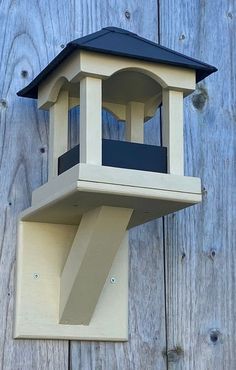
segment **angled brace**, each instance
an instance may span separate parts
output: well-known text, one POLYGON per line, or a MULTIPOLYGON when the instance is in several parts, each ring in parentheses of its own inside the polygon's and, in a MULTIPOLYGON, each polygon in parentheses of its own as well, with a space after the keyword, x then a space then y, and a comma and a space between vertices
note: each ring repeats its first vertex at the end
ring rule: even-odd
POLYGON ((133 209, 103 206, 87 212, 83 215, 61 275, 60 292, 60 324, 76 324, 88 325, 91 319, 116 254, 126 231, 133 209))

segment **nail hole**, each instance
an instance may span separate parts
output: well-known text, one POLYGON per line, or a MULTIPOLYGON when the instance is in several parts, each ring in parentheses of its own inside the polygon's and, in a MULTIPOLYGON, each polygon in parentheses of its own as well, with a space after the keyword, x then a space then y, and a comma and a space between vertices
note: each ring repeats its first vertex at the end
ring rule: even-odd
POLYGON ((125 17, 128 19, 132 18, 131 17, 131 15, 129 11, 125 11, 125 17))
POLYGON ((26 70, 22 70, 21 72, 21 76, 24 78, 26 78, 28 75, 28 71, 26 70))
POLYGON ((116 282, 116 278, 115 277, 111 277, 110 282, 113 284, 117 283, 116 282))
POLYGON ((182 33, 179 37, 179 40, 184 40, 185 39, 185 35, 183 34, 182 33))
POLYGON ((215 257, 216 253, 214 250, 211 252, 211 256, 214 257, 215 257))
POLYGON ((210 330, 209 336, 210 338, 210 342, 213 344, 215 344, 219 342, 221 336, 221 332, 220 334, 219 330, 215 329, 211 329, 213 330, 210 330))
POLYGON ((218 340, 218 335, 216 333, 212 333, 210 336, 211 341, 214 343, 216 343, 218 340))
POLYGON ((60 47, 63 49, 65 46, 65 44, 61 44, 60 47))
POLYGON ((41 147, 40 150, 41 153, 45 153, 45 148, 41 147))
POLYGON ((13 204, 10 202, 7 204, 10 206, 13 204))
POLYGON ((6 108, 7 106, 7 101, 3 99, 0 99, 0 107, 2 108, 6 108))
POLYGON ((207 195, 207 191, 205 187, 202 188, 202 193, 203 195, 207 195))
POLYGON ((186 255, 185 252, 183 252, 181 257, 183 261, 184 258, 185 260, 186 255))

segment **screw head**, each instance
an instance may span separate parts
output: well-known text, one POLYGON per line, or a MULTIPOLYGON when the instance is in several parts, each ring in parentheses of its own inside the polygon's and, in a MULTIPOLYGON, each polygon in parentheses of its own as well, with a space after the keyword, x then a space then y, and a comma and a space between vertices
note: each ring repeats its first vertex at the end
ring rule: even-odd
POLYGON ((34 279, 39 279, 40 276, 39 273, 34 273, 33 276, 34 279))
POLYGON ((115 277, 111 277, 110 282, 112 283, 110 284, 115 284, 116 282, 116 278, 115 277))

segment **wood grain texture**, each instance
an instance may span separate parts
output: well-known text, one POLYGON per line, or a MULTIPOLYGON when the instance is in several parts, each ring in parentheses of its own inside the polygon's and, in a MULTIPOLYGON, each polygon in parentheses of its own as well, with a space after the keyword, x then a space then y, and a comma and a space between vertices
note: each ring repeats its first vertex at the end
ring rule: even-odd
POLYGON ((161 44, 218 66, 219 71, 199 84, 196 92, 185 101, 185 170, 187 174, 202 177, 205 197, 202 204, 174 215, 168 216, 165 220, 165 236, 167 283, 167 334, 169 370, 209 370, 236 369, 235 342, 235 320, 236 310, 235 306, 236 252, 235 248, 236 232, 235 224, 236 216, 236 198, 235 194, 236 178, 235 164, 236 152, 236 114, 235 107, 236 75, 235 67, 236 55, 235 34, 236 30, 234 1, 190 1, 186 7, 181 0, 160 1, 161 44))
POLYGON ((1 308, 0 323, 0 368, 6 370, 57 369, 64 370, 68 368, 68 342, 60 341, 13 341, 12 336, 14 284, 16 229, 17 217, 20 211, 30 206, 31 191, 47 180, 47 153, 48 129, 46 115, 36 110, 36 102, 29 100, 17 98, 16 92, 27 84, 61 49, 61 44, 66 42, 74 36, 75 13, 71 6, 61 1, 57 8, 57 2, 39 1, 14 1, 2 0, 0 6, 0 18, 1 22, 0 49, 1 57, 0 70, 1 74, 0 85, 0 170, 1 187, 0 208, 1 215, 0 230, 0 303, 1 308))
MULTIPOLYGON (((0 5, 1 34, 0 39, 1 64, 0 95, 0 176, 1 186, 0 209, 1 213, 0 230, 0 368, 4 370, 58 369, 87 370, 166 370, 166 359, 162 352, 166 351, 166 341, 165 326, 167 326, 167 346, 168 370, 230 370, 236 368, 235 345, 235 303, 236 259, 235 242, 236 238, 235 227, 236 212, 235 123, 236 119, 235 104, 236 79, 235 4, 234 0, 198 1, 188 2, 188 6, 180 0, 153 0, 147 2, 131 0, 75 0, 67 2, 60 0, 19 1, 1 0, 0 5), (16 91, 24 87, 71 40, 106 26, 116 26, 126 28, 154 41, 158 41, 158 3, 160 16, 160 40, 162 44, 213 64, 219 68, 219 72, 199 84, 198 89, 185 103, 185 169, 188 175, 202 176, 205 194, 203 204, 165 218, 165 256, 163 252, 162 220, 158 220, 132 230, 130 234, 130 288, 129 299, 130 339, 128 343, 74 342, 69 346, 67 341, 48 341, 12 340, 16 223, 19 212, 30 206, 31 191, 47 180, 48 114, 37 111, 36 102, 16 97, 16 91), (167 319, 165 324, 165 280, 166 279, 167 319), (164 256, 166 275, 164 279, 164 256)), ((112 115, 103 111, 103 137, 124 139, 124 124, 116 121, 112 115)), ((145 143, 159 144, 158 115, 145 126, 145 143)), ((78 141, 78 108, 71 112, 70 142, 73 147, 78 141)))

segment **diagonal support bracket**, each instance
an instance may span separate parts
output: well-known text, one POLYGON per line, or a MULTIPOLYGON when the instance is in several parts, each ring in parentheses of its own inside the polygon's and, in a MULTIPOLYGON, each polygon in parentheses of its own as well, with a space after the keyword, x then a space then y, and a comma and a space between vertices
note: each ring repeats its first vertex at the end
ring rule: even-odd
POLYGON ((60 282, 60 324, 81 325, 89 325, 104 285, 110 270, 117 251, 125 234, 133 209, 102 206, 84 214, 81 221, 74 239, 62 272, 60 282))

